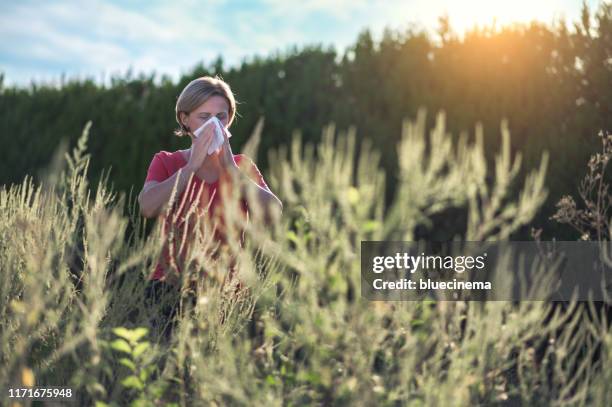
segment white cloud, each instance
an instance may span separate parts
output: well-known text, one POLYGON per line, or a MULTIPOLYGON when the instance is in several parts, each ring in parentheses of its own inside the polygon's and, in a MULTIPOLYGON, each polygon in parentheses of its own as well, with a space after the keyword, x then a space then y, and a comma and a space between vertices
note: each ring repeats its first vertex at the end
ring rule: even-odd
POLYGON ((106 72, 125 71, 130 65, 137 71, 168 73, 176 78, 180 73, 180 67, 190 66, 203 59, 212 60, 222 49, 227 49, 234 55, 244 50, 236 49, 232 38, 218 29, 219 19, 215 19, 211 13, 198 14, 188 9, 164 4, 150 7, 142 12, 132 11, 99 1, 82 5, 72 1, 66 1, 61 3, 19 4, 5 11, 0 17, 0 35, 4 40, 0 46, 0 51, 7 62, 3 63, 8 83, 15 83, 15 63, 7 63, 13 59, 29 61, 30 67, 21 67, 34 72, 36 66, 48 71, 48 66, 63 66, 69 77, 81 70, 95 74, 106 72))

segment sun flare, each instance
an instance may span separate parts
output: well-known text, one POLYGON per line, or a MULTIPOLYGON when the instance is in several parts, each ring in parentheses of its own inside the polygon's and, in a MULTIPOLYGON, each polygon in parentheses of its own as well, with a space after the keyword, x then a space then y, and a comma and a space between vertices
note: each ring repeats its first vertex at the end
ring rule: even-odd
POLYGON ((487 26, 491 26, 495 20, 496 27, 513 23, 527 23, 534 20, 550 23, 551 19, 559 15, 548 1, 516 0, 511 2, 505 1, 469 0, 465 0, 461 2, 453 2, 444 8, 449 17, 452 27, 461 32, 474 27, 476 24, 480 27, 487 26))

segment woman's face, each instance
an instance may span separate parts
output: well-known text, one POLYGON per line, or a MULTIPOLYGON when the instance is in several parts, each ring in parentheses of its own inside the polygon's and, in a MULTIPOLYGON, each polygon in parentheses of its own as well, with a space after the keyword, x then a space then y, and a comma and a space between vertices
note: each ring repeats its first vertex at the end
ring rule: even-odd
POLYGON ((198 107, 187 115, 183 114, 183 122, 192 133, 214 115, 223 123, 224 127, 227 127, 229 120, 229 107, 228 103, 224 97, 217 95, 213 95, 198 107))

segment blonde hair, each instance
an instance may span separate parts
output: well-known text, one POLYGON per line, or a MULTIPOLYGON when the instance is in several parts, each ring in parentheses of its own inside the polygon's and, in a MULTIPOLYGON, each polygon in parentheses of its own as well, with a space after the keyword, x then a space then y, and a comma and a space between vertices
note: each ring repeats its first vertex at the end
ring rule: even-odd
POLYGON ((211 97, 215 95, 222 96, 227 100, 229 107, 229 115, 228 128, 232 123, 236 113, 236 102, 230 86, 217 75, 215 77, 207 76, 200 77, 192 81, 186 86, 178 97, 175 110, 176 112, 176 119, 179 125, 179 129, 174 130, 174 134, 178 136, 184 136, 189 135, 189 129, 181 122, 180 113, 188 114, 193 111, 211 97))

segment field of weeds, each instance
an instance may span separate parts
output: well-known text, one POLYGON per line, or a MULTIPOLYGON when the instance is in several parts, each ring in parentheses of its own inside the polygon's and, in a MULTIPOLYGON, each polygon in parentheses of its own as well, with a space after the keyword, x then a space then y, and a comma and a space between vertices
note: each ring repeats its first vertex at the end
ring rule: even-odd
POLYGON ((417 229, 430 227, 432 218, 452 209, 463 209, 468 216, 463 240, 503 240, 530 222, 546 198, 546 170, 549 157, 543 152, 540 166, 520 177, 521 157, 511 152, 508 129, 502 124, 498 154, 492 165, 485 159, 479 127, 473 136, 452 137, 446 132, 444 114, 438 114, 435 128, 426 130, 423 110, 415 120, 403 123, 396 201, 385 205, 385 179, 375 147, 366 142, 357 147, 354 130, 338 131, 331 125, 325 129, 319 145, 304 145, 296 134, 289 148, 269 152, 268 184, 284 204, 283 214, 272 227, 250 220, 245 249, 235 251, 240 288, 227 278, 228 260, 224 256, 212 263, 203 249, 211 239, 201 227, 184 261, 187 266, 175 288, 159 289, 146 280, 161 251, 160 225, 141 218, 135 197, 115 193, 107 182, 88 185, 87 126, 76 148, 64 156, 61 150, 43 180, 26 179, 19 185, 4 186, 0 191, 0 383, 3 390, 27 385, 70 387, 78 405, 262 405, 466 406, 471 405, 607 405, 612 397, 612 336, 606 307, 594 303, 570 302, 557 306, 545 301, 502 302, 429 301, 413 302, 372 302, 360 296, 360 242, 366 240, 413 240, 417 229))

